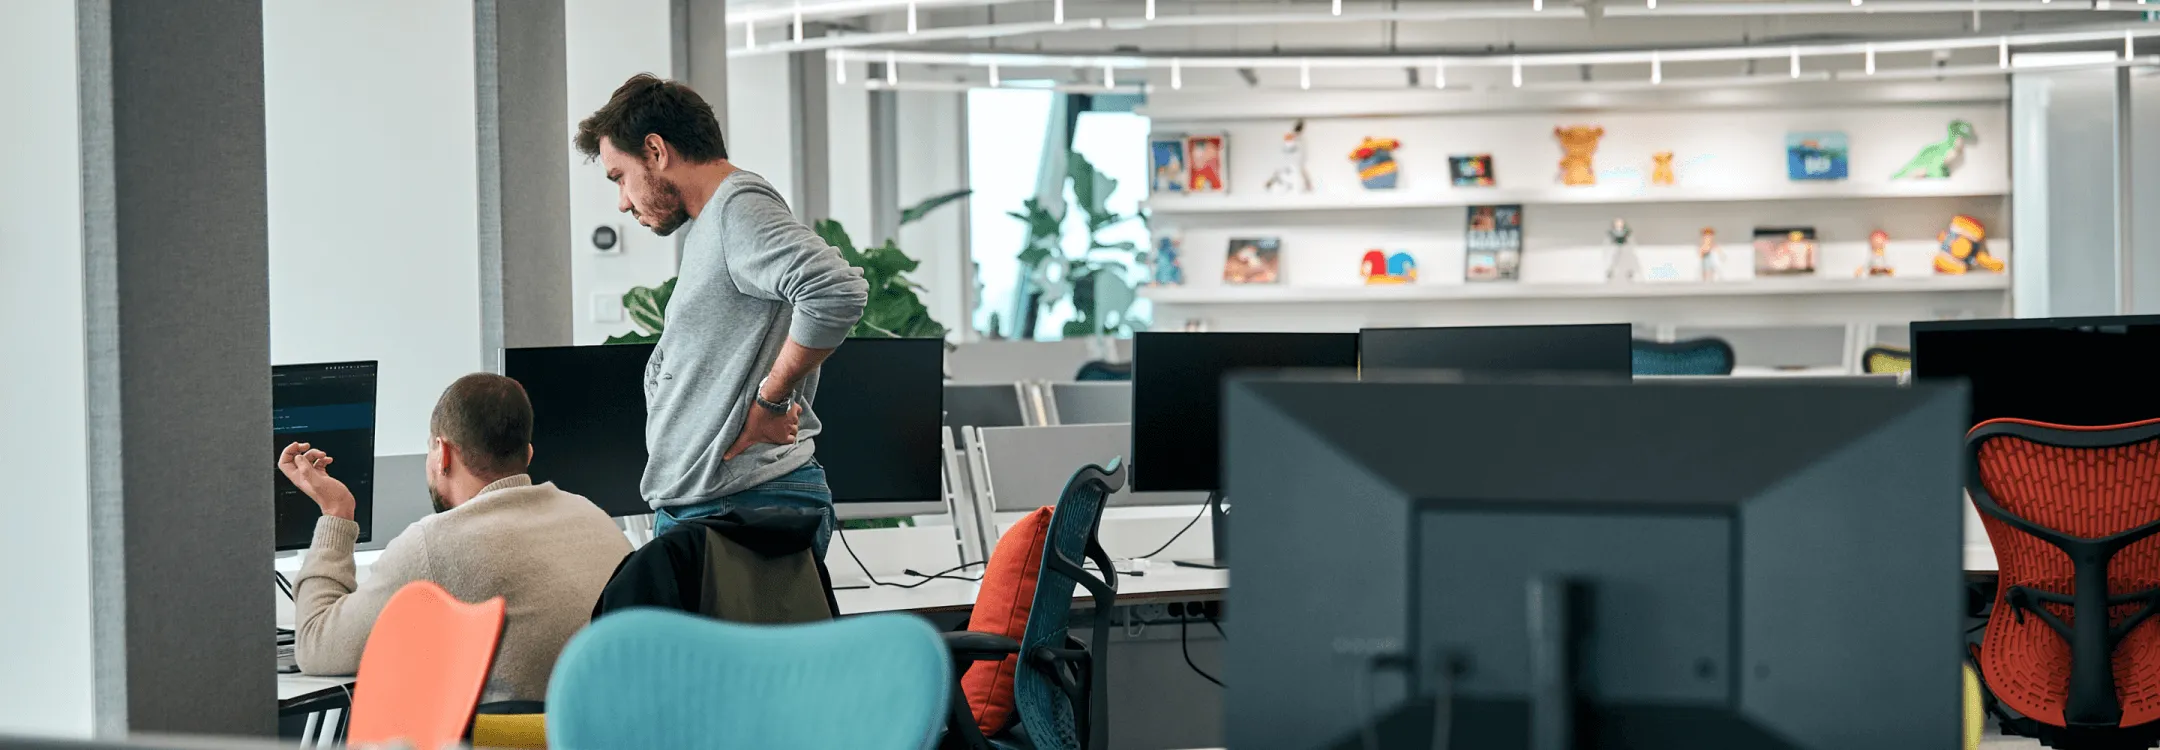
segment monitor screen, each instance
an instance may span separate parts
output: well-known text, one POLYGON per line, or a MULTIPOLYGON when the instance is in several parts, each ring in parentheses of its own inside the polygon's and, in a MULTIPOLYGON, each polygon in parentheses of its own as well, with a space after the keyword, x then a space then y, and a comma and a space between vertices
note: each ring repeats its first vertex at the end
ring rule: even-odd
POLYGON ((583 495, 612 516, 633 516, 652 512, 640 493, 647 456, 644 434, 646 366, 654 347, 650 344, 509 349, 505 357, 505 374, 523 384, 534 410, 534 455, 529 472, 535 482, 552 482, 565 491, 583 495))
POLYGON ((2160 391, 2151 387, 2149 373, 2160 349, 2160 316, 1921 322, 1912 324, 1913 376, 1921 380, 1962 378, 1971 381, 1971 425, 1997 418, 2020 418, 2055 424, 2103 426, 2160 418, 2160 391))
MULTIPOLYGON (((1351 368, 1357 365, 1359 335, 1343 333, 1210 333, 1140 333, 1135 336, 1133 348, 1131 482, 1135 492, 1212 491, 1220 489, 1220 420, 1222 387, 1225 376, 1238 370, 1351 368)), ((1627 365, 1627 351, 1623 344, 1621 363, 1627 365)))
POLYGON ((856 338, 837 348, 822 366, 812 406, 821 424, 815 440, 815 455, 824 468, 835 502, 932 502, 941 500, 944 341, 938 338, 890 339, 856 338))
MULTIPOLYGON (((329 473, 348 487, 356 502, 354 519, 359 527, 358 542, 371 541, 377 392, 377 362, 344 363, 273 366, 273 456, 292 443, 305 442, 337 459, 329 473)), ((306 549, 311 543, 314 528, 321 514, 317 505, 274 468, 275 547, 279 551, 306 549)))
POLYGON ((1591 324, 1587 325, 1560 325, 1365 329, 1359 332, 1362 369, 1441 369, 1490 372, 1586 372, 1628 377, 1632 370, 1632 327, 1627 324, 1591 324))

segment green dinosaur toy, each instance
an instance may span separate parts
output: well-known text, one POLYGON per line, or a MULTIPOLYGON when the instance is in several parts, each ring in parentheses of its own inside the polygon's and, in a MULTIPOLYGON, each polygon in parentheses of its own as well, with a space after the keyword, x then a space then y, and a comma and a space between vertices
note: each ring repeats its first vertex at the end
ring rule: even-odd
POLYGON ((1969 122, 1962 120, 1953 120, 1949 125, 1946 140, 1928 145, 1899 171, 1891 179, 1900 179, 1916 174, 1923 178, 1939 179, 1948 177, 1950 170, 1948 162, 1959 155, 1965 142, 1976 138, 1975 130, 1969 122))

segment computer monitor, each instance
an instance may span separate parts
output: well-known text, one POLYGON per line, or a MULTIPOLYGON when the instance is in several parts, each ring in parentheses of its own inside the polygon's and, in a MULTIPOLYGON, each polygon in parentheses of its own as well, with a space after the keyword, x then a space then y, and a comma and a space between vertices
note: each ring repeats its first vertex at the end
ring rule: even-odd
POLYGON ((893 517, 945 513, 941 479, 943 463, 943 339, 853 338, 834 351, 822 366, 812 407, 822 426, 814 439, 816 459, 824 466, 838 514, 843 518, 893 517))
MULTIPOLYGON (((272 367, 273 456, 292 443, 305 442, 337 459, 329 474, 346 485, 356 500, 354 519, 359 527, 358 542, 370 542, 372 535, 377 384, 376 361, 319 364, 283 365, 272 367)), ((278 471, 274 470, 275 549, 282 552, 309 548, 320 508, 278 471)))
POLYGON ((2160 417, 2160 390, 2152 387, 2150 373, 2160 351, 2160 316, 2114 316, 2106 317, 1915 322, 1911 326, 1914 380, 1923 382, 1959 379, 1970 381, 1971 413, 1968 426, 1996 418, 2021 418, 2057 424, 2095 426, 2127 423, 2160 417))
POLYGON ((1016 382, 991 384, 946 384, 941 387, 944 413, 943 423, 957 428, 1009 427, 1027 425, 1032 421, 1027 418, 1022 386, 1016 382))
POLYGON ((1132 387, 1130 382, 1058 382, 1049 384, 1050 395, 1056 425, 1082 425, 1129 424, 1132 420, 1132 387))
POLYGON ((1224 377, 1241 370, 1354 368, 1357 364, 1359 335, 1344 333, 1273 333, 1209 332, 1203 333, 1143 332, 1134 336, 1134 378, 1131 385, 1132 435, 1129 479, 1135 492, 1216 491, 1221 489, 1220 459, 1221 399, 1224 377))
POLYGON ((1450 747, 1508 750, 1530 747, 1532 729, 1568 740, 1538 747, 1702 749, 1956 748, 1959 739, 1959 664, 1962 645, 1961 386, 1876 387, 1763 381, 1722 383, 1326 382, 1235 378, 1227 391, 1227 490, 1239 501, 1238 546, 1278 553, 1241 556, 1228 605, 1246 626, 1226 644, 1228 746, 1429 748, 1443 731, 1450 747))
POLYGON ((552 482, 562 489, 588 498, 612 517, 636 516, 653 512, 640 491, 648 456, 645 440, 647 364, 654 348, 651 343, 589 346, 520 348, 505 351, 505 374, 523 385, 534 410, 533 460, 528 470, 535 482, 552 482))
POLYGON ((1590 324, 1419 328, 1372 328, 1359 331, 1360 367, 1365 370, 1412 369, 1439 369, 1490 372, 1575 372, 1627 377, 1632 373, 1632 327, 1627 324, 1590 324))

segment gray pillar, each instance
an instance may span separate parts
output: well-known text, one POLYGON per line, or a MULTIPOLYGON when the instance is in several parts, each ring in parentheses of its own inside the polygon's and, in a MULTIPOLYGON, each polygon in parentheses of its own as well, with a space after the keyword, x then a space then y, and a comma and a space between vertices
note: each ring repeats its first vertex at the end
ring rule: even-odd
POLYGON ((572 344, 572 299, 569 242, 568 131, 564 12, 561 2, 507 2, 475 0, 475 46, 479 139, 479 195, 484 367, 500 372, 500 352, 506 348, 572 344))
POLYGON ((872 239, 897 238, 901 215, 898 160, 899 142, 899 121, 896 91, 881 90, 869 92, 870 176, 871 181, 872 239))
POLYGON ((2129 173, 2125 193, 2128 243, 2125 250, 2126 272, 2131 281, 2125 306, 2128 312, 2139 314, 2160 313, 2160 140, 2151 135, 2160 132, 2160 70, 2137 69, 2126 72, 2129 90, 2129 126, 2122 130, 2130 150, 2126 163, 2129 173))
POLYGON ((788 55, 789 103, 796 126, 791 134, 794 155, 794 183, 796 193, 791 200, 798 216, 807 223, 830 217, 830 107, 827 88, 826 60, 823 52, 797 52, 788 55))
POLYGON ((274 673, 269 669, 274 596, 262 580, 272 547, 268 280, 261 0, 79 0, 78 10, 89 389, 93 574, 100 730, 263 735, 274 733, 274 673))
POLYGON ((2017 140, 2013 151, 2014 211, 2010 260, 2016 294, 2014 301, 2018 317, 2050 317, 2117 314, 2122 306, 2120 181, 2123 159, 2117 130, 2120 113, 2117 71, 2110 69, 2019 72, 2013 78, 2012 117, 2017 140))
POLYGON ((674 63, 673 78, 687 83, 710 104, 718 121, 723 124, 728 123, 727 87, 727 41, 728 37, 726 0, 671 0, 671 16, 673 20, 672 53, 674 63))

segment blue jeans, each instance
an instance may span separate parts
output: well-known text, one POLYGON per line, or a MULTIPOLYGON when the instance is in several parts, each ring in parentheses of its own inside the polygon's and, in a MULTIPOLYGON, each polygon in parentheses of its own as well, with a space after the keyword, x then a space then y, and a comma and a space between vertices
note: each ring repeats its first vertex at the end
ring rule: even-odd
POLYGON ((761 485, 724 497, 691 505, 663 508, 656 511, 653 532, 656 537, 684 520, 725 514, 737 508, 805 508, 817 511, 821 517, 814 541, 814 549, 819 560, 823 561, 835 524, 832 496, 823 467, 813 460, 801 468, 761 485))

